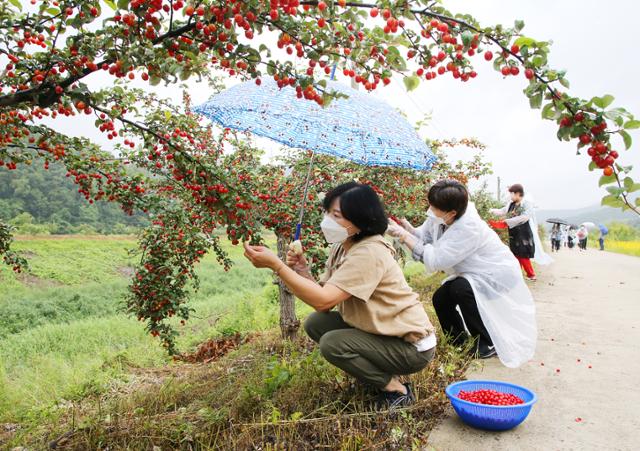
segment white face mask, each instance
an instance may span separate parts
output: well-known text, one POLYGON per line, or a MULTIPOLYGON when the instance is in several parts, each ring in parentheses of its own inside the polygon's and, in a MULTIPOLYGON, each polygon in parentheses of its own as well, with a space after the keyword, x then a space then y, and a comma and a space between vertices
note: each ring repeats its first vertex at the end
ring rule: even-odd
POLYGON ((327 242, 331 244, 344 242, 349 236, 348 230, 344 227, 335 221, 331 216, 325 215, 322 221, 320 226, 323 233, 327 242))
POLYGON ((437 225, 443 225, 445 224, 445 220, 439 217, 429 208, 427 212, 427 217, 431 218, 433 223, 434 223, 437 225))

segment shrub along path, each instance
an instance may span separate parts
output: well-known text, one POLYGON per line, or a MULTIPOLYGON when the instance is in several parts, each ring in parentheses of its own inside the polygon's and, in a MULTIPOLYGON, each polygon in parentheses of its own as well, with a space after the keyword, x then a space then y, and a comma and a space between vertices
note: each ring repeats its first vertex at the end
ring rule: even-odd
POLYGON ((638 449, 638 434, 640 418, 637 413, 640 397, 637 383, 640 367, 640 258, 589 249, 586 253, 564 250, 554 255, 555 261, 551 266, 540 268, 539 280, 532 287, 536 301, 539 336, 536 354, 533 360, 517 370, 506 368, 495 358, 468 373, 470 379, 496 379, 524 385, 537 393, 539 400, 526 421, 514 430, 501 433, 482 432, 465 426, 451 409, 447 418, 429 436, 429 445, 437 450, 469 450, 472 443, 475 450, 588 450, 593 449, 622 450, 638 449))

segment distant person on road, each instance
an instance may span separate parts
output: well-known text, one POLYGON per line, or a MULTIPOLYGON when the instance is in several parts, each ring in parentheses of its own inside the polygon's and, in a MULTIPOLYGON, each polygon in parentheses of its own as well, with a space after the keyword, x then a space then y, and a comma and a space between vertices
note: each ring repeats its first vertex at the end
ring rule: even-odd
POLYGON ((553 260, 545 253, 539 240, 537 227, 535 220, 534 208, 531 202, 525 199, 524 189, 521 184, 514 184, 508 188, 511 198, 511 202, 501 209, 492 209, 491 213, 501 217, 507 217, 504 221, 509 229, 509 245, 511 250, 518 260, 526 274, 526 278, 531 281, 537 280, 531 261, 534 257, 539 264, 548 264, 553 260))
POLYGON ((605 237, 608 233, 608 229, 605 226, 601 225, 598 227, 600 228, 600 232, 599 241, 600 251, 604 251, 605 249, 604 245, 605 237))
POLYGON ((449 276, 433 294, 433 305, 443 330, 456 345, 462 345, 468 337, 467 332, 475 342, 474 353, 481 358, 489 358, 497 354, 503 364, 509 367, 516 367, 528 361, 534 355, 537 333, 533 298, 523 279, 518 263, 509 249, 479 215, 473 203, 469 202, 469 195, 465 186, 455 180, 443 180, 434 184, 428 192, 429 209, 424 223, 415 229, 405 218, 399 224, 390 221, 387 232, 401 241, 412 253, 414 259, 423 263, 428 272, 444 271, 449 276))
POLYGON ((587 250, 588 233, 587 229, 583 224, 578 230, 576 234, 576 235, 578 239, 578 245, 580 250, 585 251, 587 250))
POLYGON ((560 248, 562 237, 562 233, 560 224, 553 224, 552 229, 550 235, 551 239, 552 251, 558 252, 560 248))
POLYGON ((568 226, 561 226, 561 230, 562 244, 563 247, 567 247, 568 245, 568 234, 569 234, 568 230, 568 226))
POLYGON ((576 241, 576 232, 574 228, 570 227, 569 228, 568 233, 567 244, 569 249, 573 249, 575 245, 576 241))

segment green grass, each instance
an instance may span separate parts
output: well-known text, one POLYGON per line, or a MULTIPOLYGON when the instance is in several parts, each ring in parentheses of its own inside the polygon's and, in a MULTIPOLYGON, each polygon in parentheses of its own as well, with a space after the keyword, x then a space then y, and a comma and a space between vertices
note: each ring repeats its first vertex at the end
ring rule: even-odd
MULTIPOLYGON (((17 276, 3 268, 0 274, 0 397, 0 421, 16 420, 34 412, 45 411, 58 401, 74 399, 103 390, 115 379, 125 374, 128 366, 153 366, 168 361, 157 340, 148 337, 142 324, 121 313, 122 300, 128 284, 125 268, 133 263, 126 250, 135 247, 135 241, 129 237, 102 238, 18 239, 15 248, 27 252, 32 270, 28 277, 17 276)), ((278 322, 277 288, 273 285, 268 271, 254 269, 243 257, 241 249, 228 245, 227 249, 237 264, 226 274, 211 255, 200 264, 201 289, 192 298, 190 304, 195 310, 192 320, 180 328, 179 347, 189 349, 211 336, 270 329, 278 322)))
MULTIPOLYGON (((19 239, 16 248, 27 252, 34 272, 28 277, 16 277, 4 268, 0 272, 0 423, 19 423, 20 430, 6 435, 0 427, 0 446, 26 446, 37 450, 47 446, 48 441, 74 428, 80 432, 72 437, 71 449, 101 449, 108 443, 111 449, 151 449, 155 444, 165 449, 279 447, 335 447, 337 442, 343 449, 386 447, 391 439, 397 449, 408 449, 425 439, 447 401, 442 391, 448 382, 461 377, 469 361, 441 342, 438 360, 413 378, 420 401, 415 408, 393 419, 371 413, 366 395, 353 386, 353 382, 320 356, 315 346, 302 335, 297 342, 285 343, 278 337, 278 294, 269 271, 254 269, 243 257, 240 247, 225 246, 237 265, 226 273, 210 255, 200 264, 201 289, 189 301, 195 311, 191 321, 179 328, 178 348, 189 351, 205 340, 225 334, 259 332, 256 338, 219 361, 208 365, 171 362, 157 340, 148 336, 142 324, 120 312, 128 281, 125 268, 133 263, 126 250, 136 246, 132 237, 19 239)), ((421 264, 409 263, 404 273, 423 300, 430 299, 442 276, 426 276, 421 264)), ((298 302, 299 317, 304 317, 311 309, 298 302)), ((424 302, 431 317, 436 320, 430 302, 424 302)))

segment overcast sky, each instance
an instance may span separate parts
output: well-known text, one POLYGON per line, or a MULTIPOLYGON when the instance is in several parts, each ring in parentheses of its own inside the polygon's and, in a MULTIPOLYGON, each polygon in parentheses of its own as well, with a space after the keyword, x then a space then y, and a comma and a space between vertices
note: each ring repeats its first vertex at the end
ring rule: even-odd
MULTIPOLYGON (((465 84, 448 77, 438 77, 435 81, 423 82, 417 90, 407 93, 399 77, 388 87, 378 90, 375 94, 406 113, 411 121, 418 120, 428 113, 432 115, 431 124, 421 132, 428 138, 476 137, 487 145, 486 158, 492 162, 495 174, 487 179, 491 189, 495 191, 497 175, 501 177, 503 186, 522 182, 526 191, 533 195, 539 208, 547 209, 583 207, 598 204, 605 191, 596 185, 601 172, 587 172, 588 158, 585 154, 576 157, 575 143, 559 142, 555 136, 557 127, 554 123, 540 119, 540 110, 531 110, 522 91, 528 82, 523 76, 504 78, 479 56, 475 61, 478 78, 465 84)), ((584 98, 612 94, 616 99, 614 106, 623 106, 640 117, 639 95, 640 65, 637 48, 640 32, 637 22, 640 5, 634 1, 556 0, 517 1, 509 0, 446 0, 445 5, 455 13, 470 13, 484 25, 500 23, 511 25, 515 19, 523 19, 527 23, 523 33, 538 40, 552 40, 550 63, 552 67, 567 70, 572 93, 584 98)), ((88 135, 100 142, 106 142, 91 124, 80 128, 78 118, 56 121, 56 127, 70 133, 88 135)), ((632 135, 636 143, 629 152, 621 151, 621 163, 636 165, 636 174, 640 174, 640 134, 634 131, 632 135)), ((211 93, 207 87, 190 82, 194 105, 206 101, 211 93)), ((158 95, 181 99, 179 88, 158 88, 158 95)), ((450 161, 468 157, 472 153, 463 149, 453 149, 449 156, 450 161)), ((99 73, 89 77, 92 85, 112 82, 109 77, 99 73)), ((616 138, 615 144, 619 150, 624 147, 616 138)), ((228 87, 238 80, 229 80, 228 87)))

